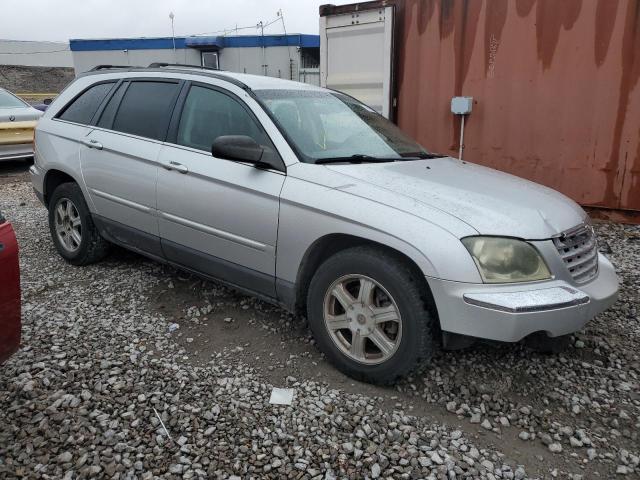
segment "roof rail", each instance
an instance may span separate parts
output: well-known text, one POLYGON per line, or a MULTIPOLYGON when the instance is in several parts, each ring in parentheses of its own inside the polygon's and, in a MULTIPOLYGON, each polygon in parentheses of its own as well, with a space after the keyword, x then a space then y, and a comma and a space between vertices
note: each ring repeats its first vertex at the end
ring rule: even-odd
POLYGON ((177 64, 159 62, 155 62, 150 64, 147 68, 175 68, 192 68, 207 71, 202 73, 211 77, 231 83, 245 90, 250 90, 249 86, 243 82, 233 77, 218 73, 216 72, 223 72, 222 70, 210 67, 206 67, 197 65, 177 64))
POLYGON ((96 66, 89 70, 90 71, 97 71, 105 69, 120 68, 131 68, 131 66, 117 65, 102 64, 96 66))
POLYGON ((175 63, 157 62, 149 64, 148 68, 172 67, 182 67, 195 68, 199 69, 208 70, 218 71, 221 69, 217 68, 209 67, 198 65, 183 64, 175 63))

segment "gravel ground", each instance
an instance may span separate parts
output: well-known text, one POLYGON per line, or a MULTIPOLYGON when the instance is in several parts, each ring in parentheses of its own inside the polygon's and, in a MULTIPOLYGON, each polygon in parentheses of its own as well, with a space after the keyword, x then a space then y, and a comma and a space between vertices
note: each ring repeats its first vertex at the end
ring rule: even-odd
POLYGON ((519 345, 479 345, 461 352, 443 352, 423 368, 391 389, 356 383, 332 369, 317 351, 303 322, 270 305, 118 249, 98 265, 78 269, 65 263, 55 252, 47 232, 46 211, 36 202, 29 183, 0 184, 0 207, 15 226, 21 248, 23 299, 23 348, 0 369, 0 477, 5 478, 439 478, 639 478, 640 372, 638 301, 640 281, 640 227, 611 224, 597 225, 603 251, 612 259, 623 282, 620 301, 577 334, 572 347, 563 355, 542 356, 519 345), (271 386, 295 388, 292 406, 269 405, 271 386))
POLYGON ((29 169, 33 162, 32 157, 27 159, 13 160, 5 160, 0 163, 0 185, 11 183, 29 181, 29 169))

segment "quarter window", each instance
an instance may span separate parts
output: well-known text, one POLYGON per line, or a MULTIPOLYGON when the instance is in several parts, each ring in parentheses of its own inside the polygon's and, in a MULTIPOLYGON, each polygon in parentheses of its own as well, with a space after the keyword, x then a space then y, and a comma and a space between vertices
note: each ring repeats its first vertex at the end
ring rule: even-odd
POLYGON ((89 124, 101 104, 113 86, 115 82, 107 82, 94 85, 85 91, 70 104, 63 111, 58 118, 68 121, 83 124, 89 124))
POLYGON ((179 83, 146 81, 135 81, 130 84, 123 97, 114 119, 112 129, 118 131, 158 140, 164 140, 171 112, 179 87, 179 83))
POLYGON ((177 138, 178 144, 206 151, 210 151, 214 140, 220 136, 229 135, 246 135, 253 138, 257 143, 266 146, 271 146, 270 142, 263 131, 243 106, 230 96, 216 90, 192 85, 185 101, 178 129, 177 138))

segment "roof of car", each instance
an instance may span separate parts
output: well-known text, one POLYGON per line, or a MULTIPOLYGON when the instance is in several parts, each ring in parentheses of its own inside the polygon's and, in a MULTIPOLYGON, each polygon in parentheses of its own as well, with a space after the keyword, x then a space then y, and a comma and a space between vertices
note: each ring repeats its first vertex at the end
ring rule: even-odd
POLYGON ((126 72, 152 72, 185 73, 191 75, 201 75, 207 77, 211 77, 229 81, 237 85, 254 90, 280 89, 293 90, 323 90, 322 88, 309 84, 267 76, 239 73, 203 68, 196 65, 192 66, 188 65, 163 65, 153 64, 148 68, 140 67, 98 66, 93 70, 88 72, 84 75, 91 75, 103 73, 114 73, 119 71, 126 72))
POLYGON ((220 74, 240 81, 253 90, 276 89, 289 89, 312 90, 322 90, 321 88, 313 85, 290 80, 266 76, 249 74, 238 73, 223 71, 219 71, 220 74))

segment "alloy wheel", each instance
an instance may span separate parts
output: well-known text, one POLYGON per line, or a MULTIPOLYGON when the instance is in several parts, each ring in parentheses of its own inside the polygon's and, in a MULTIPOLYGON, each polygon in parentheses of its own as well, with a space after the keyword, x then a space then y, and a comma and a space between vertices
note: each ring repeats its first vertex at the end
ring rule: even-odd
POLYGON ((55 217, 54 215, 56 235, 62 247, 70 253, 76 252, 80 247, 82 239, 82 225, 79 212, 77 208, 72 201, 67 198, 60 198, 55 207, 55 217))
POLYGON ((382 363, 390 359, 395 353, 400 345, 402 334, 402 322, 400 312, 394 299, 382 285, 370 277, 354 274, 342 276, 331 284, 325 295, 323 312, 325 325, 330 337, 342 353, 358 363, 373 365, 382 363))

